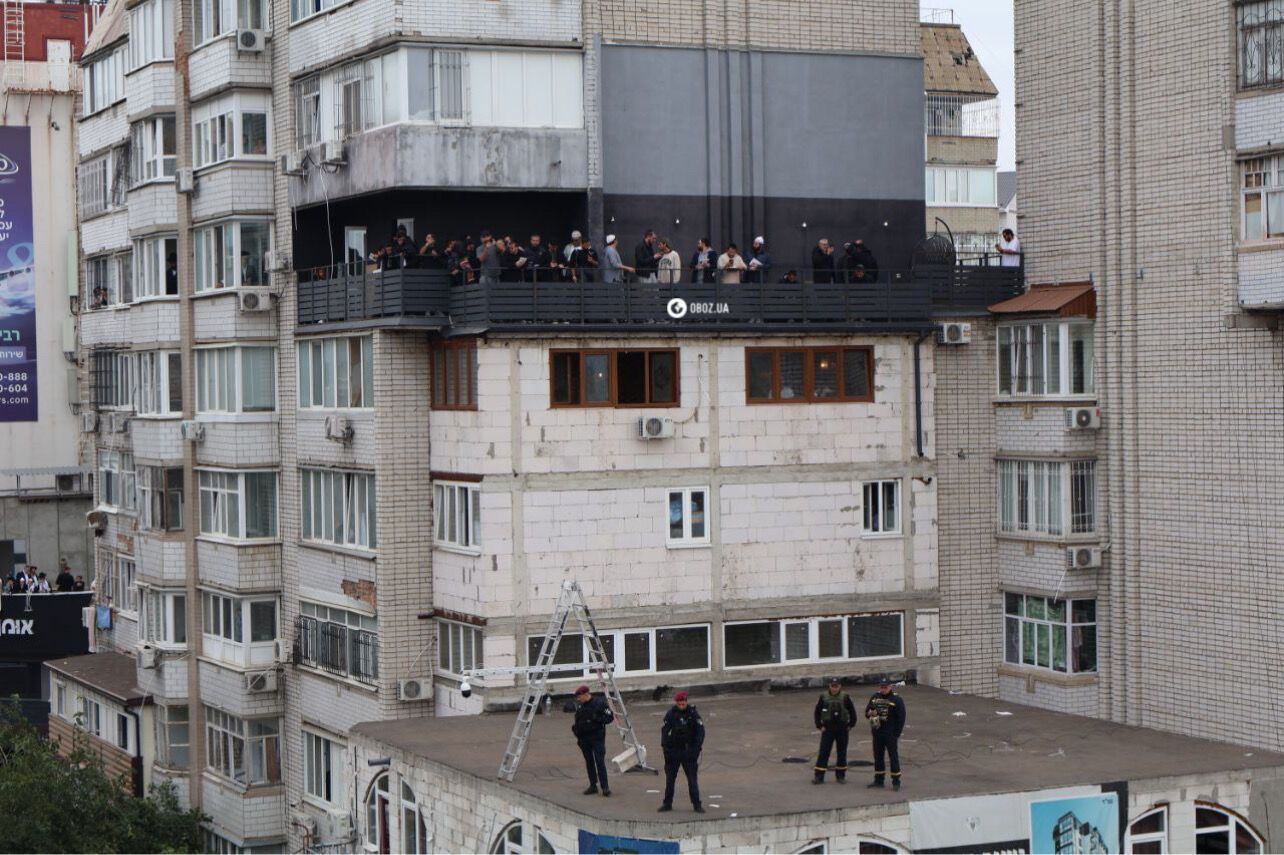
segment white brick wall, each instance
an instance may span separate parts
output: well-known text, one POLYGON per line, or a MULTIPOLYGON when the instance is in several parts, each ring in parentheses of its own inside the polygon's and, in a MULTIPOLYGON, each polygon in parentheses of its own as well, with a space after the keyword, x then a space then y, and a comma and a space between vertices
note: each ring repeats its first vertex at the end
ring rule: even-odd
POLYGON ((1258 307, 1277 307, 1284 306, 1284 248, 1267 251, 1240 252, 1238 256, 1239 278, 1239 301, 1245 308, 1258 307))
POLYGON ((1284 91, 1256 93, 1236 98, 1234 103, 1235 115, 1235 146, 1241 151, 1284 146, 1284 91))
MULTIPOLYGON (((140 532, 136 539, 136 554, 138 581, 142 584, 175 588, 185 586, 187 573, 186 551, 182 533, 140 532)), ((196 503, 188 503, 183 512, 195 520, 196 503)))
POLYGON ((135 416, 128 421, 136 460, 140 465, 145 462, 157 464, 180 465, 184 453, 178 418, 162 418, 135 416))
POLYGON ((78 139, 78 153, 82 159, 101 152, 126 140, 129 135, 126 102, 122 101, 106 109, 79 120, 77 124, 78 139))
POLYGON ((112 212, 81 221, 80 238, 81 249, 83 256, 90 256, 104 252, 130 248, 127 211, 119 209, 112 212))
POLYGON ((177 300, 169 299, 143 301, 122 312, 121 316, 128 319, 131 341, 139 345, 159 343, 168 344, 177 343, 178 339, 180 306, 177 300))
MULTIPOLYGON (((155 696, 157 700, 170 700, 182 703, 188 696, 188 670, 190 658, 185 654, 168 654, 161 652, 158 657, 158 664, 156 668, 137 668, 138 687, 144 693, 155 696)), ((186 786, 180 788, 185 794, 186 786)))
POLYGON ((259 787, 246 791, 231 782, 209 773, 204 773, 201 809, 212 817, 211 827, 216 833, 241 845, 247 845, 252 841, 267 843, 283 839, 286 819, 284 792, 281 786, 259 787))
MULTIPOLYGON (((270 340, 276 338, 279 306, 268 312, 242 312, 239 307, 239 296, 235 289, 225 289, 214 292, 205 292, 193 300, 193 338, 199 342, 225 342, 234 339, 255 339, 270 340)), ((262 289, 259 293, 268 293, 267 289, 262 289)))
POLYGON ((279 429, 275 418, 270 420, 220 421, 216 417, 211 416, 200 418, 205 427, 205 439, 196 445, 196 461, 198 466, 253 467, 275 467, 279 457, 279 429))
POLYGON ((126 74, 125 78, 126 112, 131 120, 142 118, 155 113, 172 113, 174 108, 175 88, 175 75, 172 61, 154 62, 126 74))
POLYGON ((199 579, 201 584, 241 593, 281 590, 280 576, 281 568, 280 549, 279 545, 239 545, 201 539, 195 544, 199 567, 199 579))
POLYGON ((146 184, 130 191, 127 197, 128 209, 128 223, 130 234, 136 237, 155 232, 172 232, 176 229, 177 215, 177 196, 173 181, 160 181, 146 184))
POLYGON ((84 312, 80 315, 80 345, 87 349, 102 345, 127 345, 133 342, 129 311, 118 307, 84 312))
MULTIPOLYGON (((259 54, 237 51, 235 36, 233 32, 202 45, 191 53, 189 60, 189 83, 191 100, 196 102, 223 89, 234 87, 267 88, 270 84, 271 67, 268 51, 259 54)), ((269 52, 273 41, 269 37, 269 52)))
MULTIPOLYGON (((245 672, 207 660, 201 660, 199 677, 201 696, 206 703, 238 717, 274 717, 282 714, 283 698, 281 691, 249 693, 245 691, 245 672)), ((249 669, 253 672, 267 669, 249 669)))
POLYGON ((235 161, 204 168, 196 173, 196 191, 193 197, 192 212, 193 220, 197 223, 237 214, 271 214, 273 210, 273 196, 270 176, 274 165, 270 162, 257 163, 235 161))

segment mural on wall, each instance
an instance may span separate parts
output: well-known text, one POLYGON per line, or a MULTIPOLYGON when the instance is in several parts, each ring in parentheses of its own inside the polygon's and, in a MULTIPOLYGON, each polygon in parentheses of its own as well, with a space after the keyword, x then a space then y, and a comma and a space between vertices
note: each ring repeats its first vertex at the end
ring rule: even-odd
POLYGON ((32 203, 30 127, 0 127, 0 422, 28 422, 37 420, 37 366, 36 311, 32 203))
POLYGON ((1034 801, 1030 802, 1030 851, 1036 855, 1103 855, 1119 851, 1119 795, 1113 792, 1089 796, 1034 801))
POLYGON ((678 841, 664 841, 600 835, 581 829, 578 834, 578 852, 583 853, 645 853, 649 855, 666 855, 680 852, 678 841))

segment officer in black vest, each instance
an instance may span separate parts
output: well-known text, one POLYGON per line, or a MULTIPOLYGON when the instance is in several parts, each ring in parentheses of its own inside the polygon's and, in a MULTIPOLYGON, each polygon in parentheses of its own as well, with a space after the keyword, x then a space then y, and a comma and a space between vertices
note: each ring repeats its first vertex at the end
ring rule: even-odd
POLYGON ((847 755, 849 732, 857 721, 856 709, 848 694, 841 690, 841 682, 836 676, 829 680, 828 690, 818 699, 814 712, 814 722, 817 729, 821 731, 820 747, 815 766, 813 784, 823 784, 831 751, 837 744, 837 764, 835 768, 836 780, 844 785, 847 768, 847 755))
POLYGON ((662 727, 661 742, 665 759, 666 786, 662 805, 658 812, 671 811, 676 779, 679 769, 685 773, 693 809, 696 813, 705 813, 700 797, 697 774, 698 761, 705 735, 704 725, 696 707, 688 703, 687 691, 678 691, 674 697, 675 705, 666 713, 662 727))
POLYGON ((605 797, 609 797, 611 793, 608 783, 605 755, 606 751, 606 725, 613 721, 613 713, 602 697, 593 697, 588 685, 582 685, 575 692, 575 719, 572 729, 585 761, 589 784, 583 794, 590 795, 600 792, 605 797))
POLYGON ((906 712, 904 701, 892 691, 891 681, 885 679, 880 682, 878 691, 872 696, 865 709, 865 716, 870 722, 875 766, 873 782, 867 787, 883 787, 885 774, 884 755, 890 760, 892 782, 894 789, 899 789, 901 784, 901 773, 898 749, 898 741, 905 724, 906 712))

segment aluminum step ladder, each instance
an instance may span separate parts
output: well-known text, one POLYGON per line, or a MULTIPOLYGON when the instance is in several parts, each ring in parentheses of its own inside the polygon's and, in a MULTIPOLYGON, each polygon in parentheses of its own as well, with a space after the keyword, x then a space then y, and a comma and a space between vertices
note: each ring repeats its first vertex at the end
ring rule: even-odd
POLYGON ((512 781, 527 749, 531 728, 541 700, 545 695, 550 673, 553 669, 557 651, 569 621, 573 616, 588 643, 590 670, 602 683, 608 708, 613 712, 615 727, 629 750, 615 760, 627 769, 629 759, 635 759, 638 767, 654 772, 646 763, 646 748, 638 739, 628 714, 626 706, 613 677, 613 666, 608 657, 578 582, 568 580, 564 582, 555 608, 550 618, 537 659, 531 671, 528 687, 498 773, 498 779, 512 781))

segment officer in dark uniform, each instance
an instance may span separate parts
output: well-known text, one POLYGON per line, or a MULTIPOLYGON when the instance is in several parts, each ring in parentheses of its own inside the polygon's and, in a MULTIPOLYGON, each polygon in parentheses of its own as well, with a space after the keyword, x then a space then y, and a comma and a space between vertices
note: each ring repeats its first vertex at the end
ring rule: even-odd
POLYGON ((613 721, 613 713, 602 697, 593 697, 587 685, 581 685, 575 692, 575 717, 572 729, 585 761, 589 784, 584 794, 589 795, 601 792, 604 797, 609 797, 611 793, 608 783, 606 760, 606 725, 613 721))
POLYGON ((899 789, 901 784, 901 773, 898 750, 898 741, 903 730, 906 718, 906 709, 902 698, 894 693, 890 681, 885 679, 880 682, 878 691, 871 697, 865 709, 865 717, 870 721, 875 766, 874 781, 867 787, 884 787, 885 753, 890 759, 893 789, 899 789))
POLYGON ((697 773, 698 760, 705 736, 704 724, 696 707, 688 703, 687 691, 678 691, 674 697, 675 705, 666 713, 662 727, 661 740, 665 761, 666 785, 663 803, 658 812, 671 811, 676 779, 679 769, 685 773, 693 809, 696 813, 704 813, 699 792, 697 773))
POLYGON ((837 745, 836 781, 844 785, 847 767, 847 752, 850 730, 858 720, 853 703, 847 693, 841 691, 841 683, 838 677, 830 678, 828 690, 818 699, 814 712, 814 724, 822 732, 819 751, 814 769, 813 784, 823 784, 832 748, 837 745))

